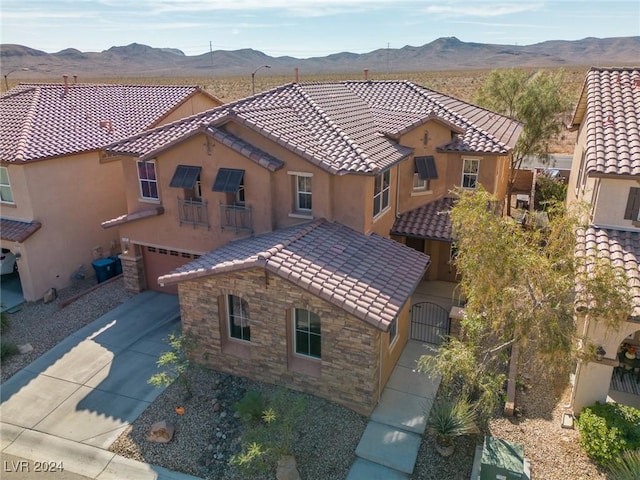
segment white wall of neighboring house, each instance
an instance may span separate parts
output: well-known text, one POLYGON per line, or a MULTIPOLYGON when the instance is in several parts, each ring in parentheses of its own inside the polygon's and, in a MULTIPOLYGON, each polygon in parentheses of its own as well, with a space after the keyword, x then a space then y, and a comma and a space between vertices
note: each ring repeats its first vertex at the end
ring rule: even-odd
POLYGON ((602 227, 608 227, 621 228, 625 230, 633 230, 640 231, 638 223, 624 218, 625 210, 630 190, 632 187, 639 188, 640 184, 639 180, 602 178, 598 179, 597 200, 593 208, 593 224, 602 227))

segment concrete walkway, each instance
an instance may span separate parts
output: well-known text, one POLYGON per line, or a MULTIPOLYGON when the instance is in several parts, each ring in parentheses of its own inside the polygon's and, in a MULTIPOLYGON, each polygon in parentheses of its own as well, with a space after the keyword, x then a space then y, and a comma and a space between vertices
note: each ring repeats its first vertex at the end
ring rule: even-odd
POLYGON ((402 354, 384 389, 379 403, 371 415, 370 420, 356 449, 356 458, 347 476, 347 480, 398 480, 410 478, 414 468, 423 433, 426 427, 426 422, 441 379, 431 379, 425 374, 415 372, 416 362, 421 356, 429 353, 423 343, 409 340, 402 354))
POLYGON ((136 296, 65 339, 1 385, 0 398, 0 443, 3 459, 2 479, 34 478, 21 476, 26 468, 32 471, 37 460, 63 464, 64 472, 48 473, 44 478, 132 479, 192 479, 196 478, 159 467, 126 459, 106 450, 111 444, 145 409, 164 390, 150 385, 146 382, 157 370, 156 361, 161 353, 168 350, 166 336, 179 328, 179 307, 177 296, 148 291, 136 296))

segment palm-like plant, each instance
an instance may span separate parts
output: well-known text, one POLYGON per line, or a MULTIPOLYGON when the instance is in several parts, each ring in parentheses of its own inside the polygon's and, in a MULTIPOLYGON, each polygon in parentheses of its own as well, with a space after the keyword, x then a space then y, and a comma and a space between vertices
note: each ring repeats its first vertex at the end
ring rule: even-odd
POLYGON ((612 480, 637 480, 640 473, 640 450, 626 450, 620 455, 618 459, 609 465, 609 478, 612 480))
POLYGON ((474 408, 468 400, 464 398, 458 399, 448 399, 444 398, 436 401, 431 410, 429 418, 427 422, 427 429, 430 434, 434 435, 436 442, 436 447, 441 455, 445 456, 453 454, 453 439, 456 437, 469 434, 480 433, 476 423, 477 413, 474 408))

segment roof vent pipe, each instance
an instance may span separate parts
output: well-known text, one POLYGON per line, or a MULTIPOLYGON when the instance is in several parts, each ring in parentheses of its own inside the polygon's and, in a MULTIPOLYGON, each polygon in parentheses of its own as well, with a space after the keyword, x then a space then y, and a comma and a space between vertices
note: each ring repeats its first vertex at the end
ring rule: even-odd
POLYGON ((72 83, 76 84, 77 83, 78 75, 73 75, 74 82, 72 83))
POLYGON ((64 85, 64 93, 67 94, 68 92, 68 75, 63 75, 64 85))
POLYGON ((369 69, 364 69, 365 82, 366 81, 368 80, 368 75, 369 69))
POLYGON ((298 67, 295 67, 294 72, 295 70, 295 83, 299 83, 299 71, 298 67))

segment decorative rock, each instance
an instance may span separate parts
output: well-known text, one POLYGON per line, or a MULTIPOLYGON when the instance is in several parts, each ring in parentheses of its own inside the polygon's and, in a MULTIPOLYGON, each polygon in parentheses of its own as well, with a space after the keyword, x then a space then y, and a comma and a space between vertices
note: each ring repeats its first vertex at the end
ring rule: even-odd
POLYGON ((216 402, 213 405, 213 410, 214 412, 218 412, 220 409, 220 403, 216 402))
POLYGON ((57 290, 54 288, 50 288, 45 294, 43 298, 43 302, 46 304, 53 302, 57 297, 57 290))
POLYGON ((227 413, 223 411, 223 412, 220 413, 220 417, 223 418, 225 418, 227 415, 227 413))
POLYGON ((278 462, 276 472, 276 480, 300 480, 300 475, 297 469, 296 461, 294 456, 288 455, 282 457, 278 462))
POLYGON ((19 345, 18 344, 18 349, 20 354, 25 354, 30 352, 33 351, 33 346, 29 343, 25 343, 27 344, 19 345))
POLYGON ((175 429, 174 425, 166 421, 160 421, 151 425, 146 437, 147 441, 157 443, 168 443, 172 439, 175 429))

